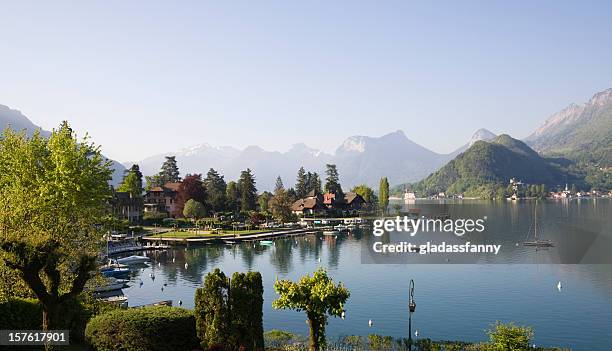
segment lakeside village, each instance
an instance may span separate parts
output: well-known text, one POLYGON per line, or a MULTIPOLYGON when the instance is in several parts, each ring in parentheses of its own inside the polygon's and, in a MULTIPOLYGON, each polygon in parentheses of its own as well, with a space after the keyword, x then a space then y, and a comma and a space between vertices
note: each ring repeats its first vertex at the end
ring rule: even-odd
MULTIPOLYGON (((585 199, 592 198, 612 198, 612 190, 606 192, 593 189, 589 191, 579 191, 573 183, 570 188, 566 183, 564 189, 561 185, 557 185, 556 190, 552 191, 547 190, 546 184, 527 184, 515 178, 511 178, 504 193, 508 195, 499 197, 514 201, 519 200, 546 199, 553 200, 585 199)), ((390 196, 391 200, 403 200, 410 203, 418 199, 429 199, 433 200, 448 199, 477 199, 473 198, 465 197, 463 193, 449 194, 446 192, 439 192, 430 196, 418 197, 416 192, 411 191, 406 188, 401 197, 397 196, 390 196)))
MULTIPOLYGON (((274 235, 294 235, 317 228, 332 237, 367 225, 369 217, 381 215, 389 206, 389 185, 386 178, 381 179, 378 194, 366 186, 358 186, 345 193, 341 187, 336 166, 327 165, 325 185, 317 174, 299 170, 295 187, 286 189, 279 177, 273 193, 257 193, 255 178, 249 169, 242 172, 238 181, 227 182, 212 168, 205 177, 194 173, 181 179, 175 157, 167 157, 159 174, 147 178, 145 191, 143 177, 136 165, 130 168, 117 190, 107 186, 112 173, 111 164, 100 154, 100 149, 86 139, 79 139, 65 121, 47 138, 35 131, 32 136, 6 129, 0 139, 0 222, 0 330, 21 330, 27 333, 13 333, 14 342, 30 341, 47 350, 64 349, 54 345, 63 331, 69 331, 69 350, 183 351, 204 350, 416 350, 420 351, 447 350, 485 351, 520 350, 559 350, 533 346, 533 330, 529 327, 496 323, 488 332, 489 342, 435 341, 408 333, 407 338, 395 338, 378 335, 348 335, 333 343, 325 337, 329 317, 345 318, 350 291, 341 283, 337 283, 321 268, 294 281, 278 280, 273 284, 277 297, 272 303, 273 308, 304 311, 309 330, 307 341, 289 332, 263 329, 263 284, 260 272, 234 273, 230 278, 217 268, 208 273, 195 292, 193 311, 172 305, 172 301, 161 301, 148 305, 127 307, 122 298, 111 293, 129 284, 130 269, 141 267, 150 260, 148 256, 128 255, 132 251, 164 249, 170 244, 188 246, 191 239, 204 243, 219 241, 229 244, 252 239, 254 245, 273 246, 274 235), (108 258, 117 258, 106 264, 108 258)), ((409 315, 415 312, 414 285, 411 281, 409 315)), ((30 345, 11 349, 38 349, 30 345)))

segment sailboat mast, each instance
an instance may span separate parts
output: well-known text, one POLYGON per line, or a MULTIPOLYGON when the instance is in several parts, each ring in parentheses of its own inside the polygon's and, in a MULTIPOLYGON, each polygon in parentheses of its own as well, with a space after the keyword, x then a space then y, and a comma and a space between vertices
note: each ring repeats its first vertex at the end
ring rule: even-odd
POLYGON ((534 211, 534 236, 536 239, 537 241, 537 201, 535 202, 534 211))

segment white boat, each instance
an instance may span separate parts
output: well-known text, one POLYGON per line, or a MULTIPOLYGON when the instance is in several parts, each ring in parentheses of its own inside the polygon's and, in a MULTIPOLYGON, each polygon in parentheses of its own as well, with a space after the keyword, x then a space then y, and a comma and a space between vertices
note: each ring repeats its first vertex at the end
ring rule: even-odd
POLYGON ((116 262, 120 264, 124 264, 128 265, 135 264, 141 264, 150 261, 150 258, 149 258, 145 256, 132 255, 127 257, 121 258, 116 259, 116 262))
POLYGON ((128 296, 126 295, 120 295, 116 296, 111 296, 103 298, 100 299, 102 300, 111 303, 117 304, 118 305, 122 307, 127 307, 128 296))
POLYGON ((112 277, 110 277, 107 285, 99 286, 94 288, 93 291, 97 293, 101 292, 105 292, 123 289, 130 286, 127 283, 130 281, 126 279, 119 279, 112 277))
POLYGON ((324 230, 323 233, 323 235, 335 235, 339 234, 339 231, 337 230, 324 230))
POLYGON ((346 225, 342 224, 339 224, 334 227, 337 231, 344 231, 348 230, 348 227, 346 225))

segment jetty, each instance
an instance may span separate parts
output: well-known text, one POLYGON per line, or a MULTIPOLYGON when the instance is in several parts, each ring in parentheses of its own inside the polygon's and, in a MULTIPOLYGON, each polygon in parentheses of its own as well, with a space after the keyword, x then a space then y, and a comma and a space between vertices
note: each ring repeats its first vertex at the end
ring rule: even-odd
POLYGON ((249 241, 272 240, 280 238, 296 236, 316 232, 316 230, 312 228, 299 228, 293 229, 271 231, 264 231, 260 233, 244 234, 234 234, 230 233, 213 236, 199 236, 195 235, 192 237, 174 237, 170 236, 166 237, 152 236, 145 236, 140 239, 148 243, 154 243, 150 246, 144 244, 143 247, 152 247, 167 244, 173 245, 190 244, 205 244, 220 243, 233 244, 245 241, 249 241))

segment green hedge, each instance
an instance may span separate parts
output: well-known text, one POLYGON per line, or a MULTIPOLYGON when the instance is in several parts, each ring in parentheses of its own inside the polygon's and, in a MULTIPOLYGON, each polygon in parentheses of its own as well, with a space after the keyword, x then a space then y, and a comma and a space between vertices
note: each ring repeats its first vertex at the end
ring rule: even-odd
POLYGON ((113 351, 117 350, 132 351, 152 351, 173 350, 180 351, 197 349, 199 344, 196 335, 195 320, 192 312, 185 309, 173 307, 158 306, 123 310, 114 310, 98 316, 91 319, 86 328, 86 339, 95 350, 102 351, 113 351))
POLYGON ((42 329, 42 307, 36 299, 11 298, 6 301, 0 302, 0 330, 12 329, 33 330, 38 330, 42 329))

